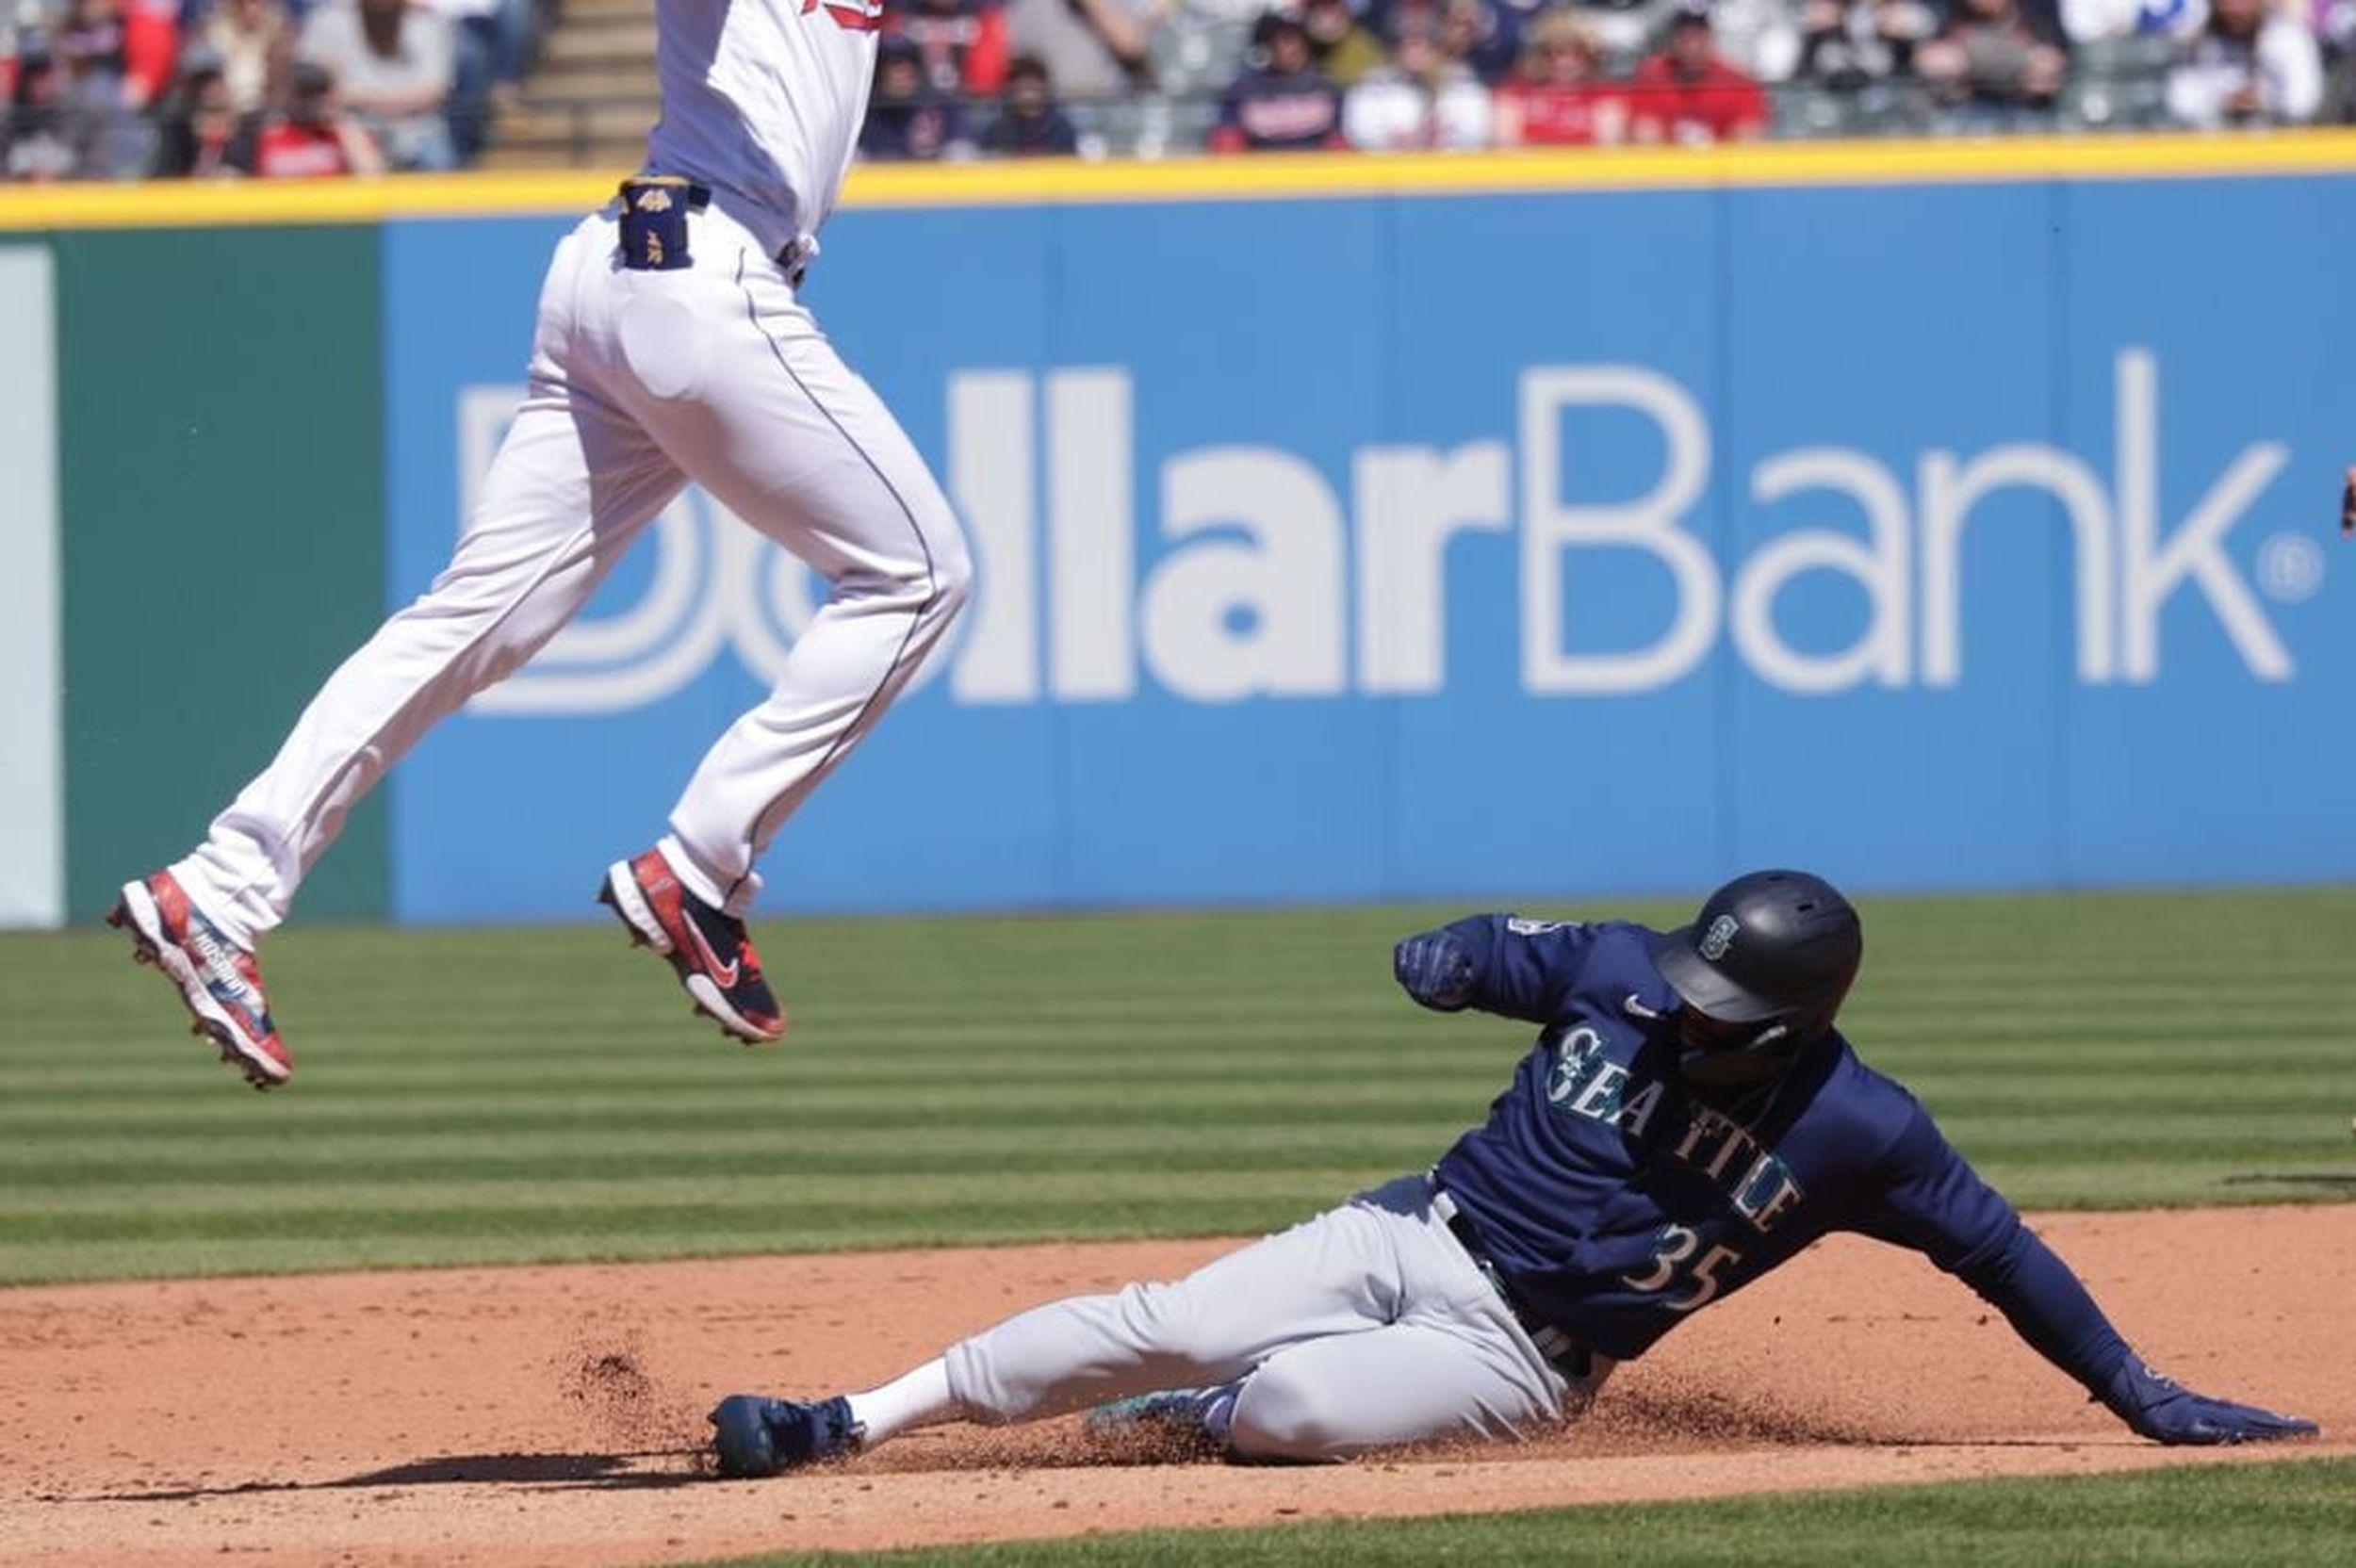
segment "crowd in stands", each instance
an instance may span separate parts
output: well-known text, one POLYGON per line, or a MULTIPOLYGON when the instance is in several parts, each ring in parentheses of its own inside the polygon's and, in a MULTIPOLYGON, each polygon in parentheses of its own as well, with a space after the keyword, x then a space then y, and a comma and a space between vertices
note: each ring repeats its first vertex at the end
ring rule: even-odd
POLYGON ((1198 136, 1170 141, 1222 152, 1725 142, 1779 134, 1978 131, 2115 124, 2207 127, 2356 121, 2356 0, 1285 0, 1278 10, 1252 0, 911 0, 889 21, 863 156, 884 160, 1099 151, 1098 125, 1123 124, 1145 152, 1160 151, 1151 128, 1137 136, 1140 89, 1205 106, 1198 136))
MULTIPOLYGON (((861 156, 878 160, 1209 150, 1398 149, 1742 140, 1773 134, 1938 132, 2106 124, 2214 127, 2356 120, 2356 0, 890 0, 861 156)), ((10 24, 0 11, 0 174, 15 179, 237 174, 265 177, 455 168, 473 161, 529 64, 556 0, 0 0, 22 6, 10 24)))
POLYGON ((536 0, 19 0, 13 19, 0 11, 0 176, 19 180, 237 174, 274 177, 449 170, 468 164, 482 152, 499 108, 523 78, 547 15, 536 0))

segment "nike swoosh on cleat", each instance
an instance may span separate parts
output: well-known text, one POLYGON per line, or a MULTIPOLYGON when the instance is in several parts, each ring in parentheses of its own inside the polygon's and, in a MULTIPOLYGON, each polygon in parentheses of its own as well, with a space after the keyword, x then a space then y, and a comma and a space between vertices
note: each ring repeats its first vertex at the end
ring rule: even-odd
POLYGON ((693 916, 689 915, 683 921, 702 956, 707 971, 723 990, 731 988, 737 984, 740 972, 740 962, 731 961, 724 965, 711 947, 693 916))

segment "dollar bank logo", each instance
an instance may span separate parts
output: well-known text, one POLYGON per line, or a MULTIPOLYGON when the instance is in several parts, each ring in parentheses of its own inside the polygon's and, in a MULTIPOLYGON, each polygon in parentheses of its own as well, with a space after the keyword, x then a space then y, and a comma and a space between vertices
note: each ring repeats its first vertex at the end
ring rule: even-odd
MULTIPOLYGON (((1512 622, 1520 691, 1532 696, 1634 695, 1697 678, 1721 646, 1768 687, 1801 695, 1954 687, 1966 680, 1966 542, 1975 521, 2025 493, 2054 521, 2052 580, 1972 583, 1973 595, 2068 603, 2062 655, 2084 685, 2149 684, 2163 675, 2163 635, 2219 640, 2252 681, 2287 681, 2296 664, 2257 588, 2288 604, 2315 595, 2322 559, 2291 534, 2250 543, 2255 580, 2228 546, 2289 459, 2282 442, 2251 440, 2202 482, 2181 515, 2160 513, 2160 368, 2145 349, 2116 354, 2108 477, 2074 449, 2021 440, 1966 454, 1934 447, 1896 462, 1855 446, 1812 445, 1769 453, 1727 486, 1747 552, 1710 545, 1712 436, 1700 401, 1676 380, 1639 365, 1537 366, 1519 373, 1513 438, 1362 446, 1349 454, 1345 484, 1300 452, 1241 443, 1180 449, 1141 469, 1134 377, 1119 368, 957 372, 948 378, 944 480, 972 532, 980 579, 954 647, 924 673, 961 705, 1124 702, 1149 687, 1191 703, 1440 693, 1448 689, 1451 614, 1483 629, 1512 622), (1581 416, 1643 420, 1661 456, 1635 495, 1575 500, 1597 453, 1567 437, 1581 416), (1634 560, 1672 590, 1657 612, 1590 590, 1574 616, 1569 589, 1600 565, 1634 560), (1794 609, 1801 584, 1830 580, 1864 609, 1831 636, 1794 609), (1513 563, 1511 595, 1451 593, 1449 572, 1477 549, 1513 563)), ((515 714, 619 710, 654 702, 724 659, 768 683, 826 591, 803 566, 693 491, 650 527, 652 564, 606 592, 513 680, 476 698, 476 710, 515 714)), ((515 388, 477 387, 461 400, 461 471, 470 491, 518 397, 515 388)))

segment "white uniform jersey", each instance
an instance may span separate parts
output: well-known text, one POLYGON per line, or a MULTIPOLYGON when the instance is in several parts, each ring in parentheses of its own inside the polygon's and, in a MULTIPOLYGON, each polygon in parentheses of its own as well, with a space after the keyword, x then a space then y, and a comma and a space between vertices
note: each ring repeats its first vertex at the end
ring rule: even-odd
POLYGON ((662 115, 648 140, 647 172, 686 177, 712 188, 716 203, 756 235, 773 256, 791 244, 806 258, 815 252, 815 234, 831 211, 855 151, 870 94, 881 13, 880 0, 658 0, 658 63, 662 115))

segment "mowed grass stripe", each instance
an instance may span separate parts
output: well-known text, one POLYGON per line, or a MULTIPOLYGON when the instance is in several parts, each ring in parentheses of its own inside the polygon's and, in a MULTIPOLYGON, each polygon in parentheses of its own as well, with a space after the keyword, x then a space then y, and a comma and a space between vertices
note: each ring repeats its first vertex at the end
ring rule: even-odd
MULTIPOLYGON (((157 1234, 226 1236, 247 1226, 321 1235, 347 1217, 386 1232, 400 1227, 423 1234, 443 1223, 464 1230, 528 1216, 532 1224, 563 1224, 565 1214, 600 1214, 636 1229, 676 1220, 710 1229, 714 1217, 826 1211, 897 1217, 935 1210, 951 1215, 1014 1216, 1045 1205, 1068 1207, 1084 1200, 1130 1206, 1163 1202, 1168 1184, 1158 1172, 1001 1173, 985 1188, 956 1175, 843 1176, 813 1167, 780 1184, 762 1174, 570 1182, 516 1181, 500 1184, 498 1208, 483 1205, 482 1188, 474 1182, 329 1183, 156 1188, 150 1203, 128 1209, 90 1196, 53 1195, 39 1208, 0 1210, 0 1240, 61 1238, 79 1232, 98 1240, 157 1234)), ((1187 1183, 1192 1198, 1233 1203, 1256 1201, 1267 1187, 1268 1172, 1251 1170, 1193 1173, 1187 1183)), ((1330 1192, 1351 1180, 1350 1170, 1328 1168, 1284 1173, 1330 1192)))
MULTIPOLYGON (((1377 1045, 1384 1070, 1484 1069, 1527 1041, 1529 1029, 1515 1025, 1501 1038, 1487 1021, 1463 1021, 1435 1038, 1431 1021, 1393 1015, 1382 1024, 1335 1033, 1328 1028, 1171 1030, 1064 1024, 1054 1030, 972 1031, 951 1038, 885 1030, 859 1030, 863 1054, 852 1060, 806 1053, 796 1042, 775 1048, 698 1050, 669 1027, 657 1044, 635 1036, 588 1030, 485 1059, 479 1044, 387 1047, 380 1037, 343 1030, 329 1038, 347 1042, 328 1062, 350 1084, 365 1073, 417 1085, 448 1078, 472 1087, 539 1086, 555 1073, 568 1082, 657 1079, 681 1084, 741 1082, 749 1063, 782 1054, 796 1084, 869 1083, 1058 1075, 1129 1076, 1138 1056, 1154 1055, 1156 1076, 1174 1078, 1287 1077, 1361 1064, 1377 1045), (1104 1050, 1108 1036, 1118 1037, 1119 1051, 1104 1050)), ((2333 1066, 2347 1048, 2348 1021, 2334 1005, 2283 1004, 2259 1019, 2096 1005, 2078 1011, 1983 1011, 1964 1022, 1876 1018, 1862 1007, 1846 1023, 1857 1039, 1873 1043, 1875 1059, 1935 1062, 1946 1056, 2017 1072, 2073 1073, 2097 1061, 2133 1061, 2156 1071, 2214 1070, 2224 1057, 2240 1069, 2285 1058, 2333 1066)), ((188 1042, 111 1043, 86 1055, 0 1063, 0 1091, 41 1086, 54 1095, 116 1093, 139 1080, 169 1077, 188 1059, 188 1042)))
MULTIPOLYGON (((359 1150, 285 1148, 276 1143, 159 1155, 133 1152, 93 1158, 78 1153, 43 1166, 20 1154, 7 1163, 0 1214, 65 1205, 85 1198, 100 1202, 161 1201, 172 1189, 219 1181, 359 1182, 388 1186, 446 1178, 456 1169, 468 1181, 583 1180, 756 1174, 762 1180, 799 1181, 810 1167, 852 1177, 887 1180, 898 1174, 967 1176, 986 1168, 993 1178, 1071 1172, 1142 1173, 1153 1180, 1182 1173, 1300 1168, 1314 1165, 1351 1169, 1377 1156, 1426 1165, 1440 1152, 1422 1125, 1391 1121, 1334 1133, 1279 1122, 1221 1136, 1216 1130, 1181 1144, 1139 1138, 1134 1147, 1111 1146, 1093 1136, 1062 1143, 1011 1129, 995 1138, 964 1136, 916 1151, 898 1129, 779 1152, 775 1134, 735 1131, 647 1150, 574 1135, 485 1155, 466 1142, 373 1140, 359 1150)), ((1951 1118, 1951 1135, 1979 1152, 1982 1165, 2049 1170, 2076 1167, 2096 1151, 2115 1157, 2102 1163, 2204 1152, 2286 1159, 2314 1145, 2315 1130, 2305 1123, 2236 1117, 2175 1132, 2129 1126, 2070 1131, 2061 1147, 2049 1129, 1973 1118, 1951 1118)))
MULTIPOLYGON (((2243 1568, 2249 1565, 2348 1563, 2348 1498, 2356 1490, 2356 1461, 2331 1459, 2163 1469, 2135 1474, 2048 1479, 2010 1479, 1414 1519, 1314 1521, 1246 1529, 1169 1530, 860 1555, 859 1561, 893 1568, 1295 1568, 1340 1562, 1358 1568, 1422 1568, 1432 1563, 1591 1568, 1821 1568, 1825 1564, 1902 1564, 1906 1568, 2243 1568)), ((808 1568, 850 1560, 846 1555, 795 1552, 706 1564, 702 1568, 808 1568)))
MULTIPOLYGON (((1430 1016, 1398 997, 1387 973, 1391 940, 1458 911, 1427 907, 780 924, 764 927, 796 1024, 784 1048, 746 1054, 689 1021, 663 969, 597 927, 458 933, 299 928, 271 941, 273 998, 303 1067, 290 1090, 256 1098, 182 1034, 166 992, 106 933, 0 939, 0 990, 17 1025, 0 1044, 0 1281, 535 1258, 619 1257, 1076 1235, 1202 1233, 1269 1227, 1437 1154, 1502 1086, 1531 1031, 1510 1021, 1430 1016)), ((2312 890, 2279 893, 1870 901, 1868 970, 1847 1019, 1867 1057, 1910 1082, 1985 1171, 2024 1204, 2124 1205, 2356 1196, 2355 973, 2334 935, 2356 918, 2356 891, 2312 890)), ((1634 906, 1664 924, 1683 906, 1634 906)))
MULTIPOLYGON (((96 1194, 197 1181, 370 1181, 393 1183, 445 1179, 453 1168, 504 1181, 607 1179, 615 1175, 729 1175, 763 1168, 777 1158, 774 1129, 728 1130, 685 1138, 628 1128, 608 1130, 589 1148, 568 1134, 503 1137, 362 1134, 329 1138, 283 1136, 233 1148, 157 1152, 148 1140, 109 1139, 66 1146, 51 1152, 0 1150, 0 1203, 38 1204, 40 1189, 96 1194)), ((1050 1141, 1025 1129, 944 1129, 914 1149, 899 1128, 844 1132, 828 1138, 826 1168, 840 1174, 969 1174, 977 1168, 1036 1172, 1146 1168, 1167 1173, 1237 1168, 1234 1139, 1207 1139, 1186 1127, 1069 1130, 1050 1141)), ((1255 1128, 1255 1166, 1267 1168, 1351 1168, 1384 1153, 1407 1161, 1428 1152, 1423 1124, 1378 1121, 1336 1127, 1281 1122, 1255 1128)))
POLYGON ((700 1229, 693 1217, 667 1212, 632 1230, 599 1213, 573 1210, 560 1219, 498 1210, 451 1218, 434 1232, 338 1228, 330 1234, 242 1233, 229 1238, 192 1237, 180 1233, 109 1242, 82 1237, 13 1245, 8 1250, 31 1280, 122 1280, 515 1264, 520 1256, 540 1263, 593 1263, 875 1250, 875 1227, 888 1225, 892 1247, 919 1249, 1131 1238, 1251 1235, 1280 1228, 1326 1200, 1325 1188, 1289 1185, 1280 1179, 1253 1200, 1188 1203, 1179 1225, 1170 1205, 1100 1206, 1063 1232, 1041 1232, 1036 1214, 927 1206, 921 1212, 845 1216, 786 1205, 764 1217, 728 1210, 711 1217, 714 1229, 700 1229))
MULTIPOLYGON (((564 1096, 571 1104, 627 1100, 656 1087, 683 1104, 698 1099, 719 1103, 749 1092, 809 1102, 890 1096, 915 1103, 957 1101, 985 1105, 1037 1092, 1082 1101, 1124 1092, 1138 1081, 1137 1064, 1100 1056, 1077 1060, 1027 1056, 974 1059, 950 1072, 900 1063, 864 1072, 855 1063, 784 1070, 736 1065, 660 1070, 610 1060, 596 1061, 563 1072, 442 1063, 331 1063, 320 1070, 342 1096, 366 1099, 380 1113, 495 1096, 564 1096)), ((2053 1035, 2017 1054, 1935 1050, 1887 1043, 1874 1055, 1919 1093, 1952 1096, 1950 1102, 2024 1103, 2101 1092, 2121 1105, 2184 1103, 2188 1091, 2216 1080, 2220 1066, 2209 1050, 2165 1050, 2153 1039, 2103 1047, 2053 1035)), ((0 1075, 7 1106, 39 1093, 42 1110, 61 1119, 85 1105, 103 1115, 180 1115, 186 1102, 183 1055, 160 1069, 114 1064, 87 1075, 63 1066, 0 1075)), ((1361 1063, 1355 1052, 1153 1063, 1152 1078, 1178 1095, 1215 1104, 1268 1087, 1309 1089, 1357 1072, 1361 1063)), ((2232 1053, 2231 1069, 2246 1080, 2236 1093, 2242 1104, 2314 1102, 2305 1071, 2332 1072, 2348 1054, 2345 1038, 2307 1036, 2232 1053)), ((1523 1030, 1483 1051, 1435 1055, 1405 1048, 1386 1057, 1383 1085, 1355 1084, 1343 1092, 1360 1095, 1493 1084, 1528 1045, 1531 1031, 1523 1030)), ((39 1132, 30 1110, 15 1116, 0 1110, 0 1126, 39 1132)))

